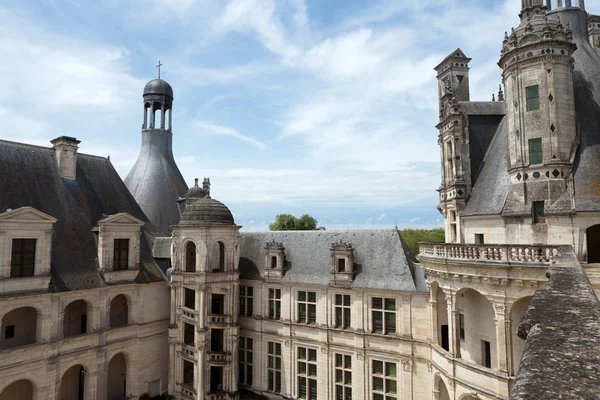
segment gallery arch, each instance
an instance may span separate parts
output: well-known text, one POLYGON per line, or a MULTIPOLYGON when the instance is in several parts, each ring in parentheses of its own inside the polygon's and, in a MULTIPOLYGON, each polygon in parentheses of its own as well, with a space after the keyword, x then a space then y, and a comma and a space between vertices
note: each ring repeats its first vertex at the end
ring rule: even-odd
POLYGON ((600 263, 600 224, 588 228, 586 231, 586 244, 588 256, 587 259, 588 263, 600 263))
POLYGON ((58 400, 84 400, 86 383, 85 383, 87 374, 84 367, 81 365, 75 365, 67 370, 64 374, 61 380, 58 400))
POLYGON ((34 391, 34 387, 31 381, 27 380, 20 380, 11 384, 3 390, 0 394, 0 400, 13 400, 17 399, 22 400, 33 400, 34 391))
POLYGON ((225 246, 223 242, 219 241, 214 244, 211 256, 211 268, 212 272, 225 272, 225 246))
POLYGON ((123 326, 128 324, 128 316, 129 310, 128 301, 126 297, 122 294, 114 297, 110 304, 110 327, 113 328, 123 326))
POLYGON ((123 353, 119 353, 113 357, 109 363, 107 381, 107 400, 121 400, 127 398, 127 364, 126 359, 123 353))
POLYGON ((0 337, 0 349, 8 349, 23 346, 30 344, 36 343, 38 323, 38 313, 36 309, 32 307, 22 307, 8 312, 2 319, 2 334, 0 337))
POLYGON ((518 337, 517 332, 518 325, 522 318, 531 301, 532 296, 527 296, 516 301, 512 306, 510 312, 511 328, 512 350, 512 359, 514 363, 513 368, 514 376, 518 372, 519 362, 523 353, 526 341, 518 337))
POLYGON ((195 272, 196 270, 196 246, 194 242, 191 241, 186 244, 185 250, 186 248, 185 259, 185 272, 195 272))
POLYGON ((88 332, 88 304, 83 300, 75 300, 65 307, 63 318, 63 337, 69 337, 84 334, 88 332))
POLYGON ((461 358, 488 368, 494 368, 496 365, 496 342, 495 313, 491 302, 483 295, 473 289, 467 289, 457 292, 456 307, 459 314, 456 323, 458 332, 458 338, 457 340, 461 358))

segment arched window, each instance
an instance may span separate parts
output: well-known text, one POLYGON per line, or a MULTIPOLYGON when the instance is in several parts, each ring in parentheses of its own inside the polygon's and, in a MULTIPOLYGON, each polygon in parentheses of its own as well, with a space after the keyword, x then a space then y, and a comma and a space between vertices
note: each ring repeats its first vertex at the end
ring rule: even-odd
POLYGON ((33 394, 34 390, 32 382, 28 380, 20 380, 13 383, 4 389, 0 394, 0 400, 13 400, 17 399, 22 400, 33 400, 33 394))
POLYGON ((107 400, 121 400, 127 398, 127 365, 125 357, 121 352, 113 357, 109 363, 108 369, 107 386, 107 400))
POLYGON ((225 245, 220 241, 214 244, 212 253, 211 258, 211 268, 212 272, 225 272, 225 245))
POLYGON ((449 331, 448 316, 446 298, 444 293, 442 289, 436 286, 436 291, 435 293, 437 305, 437 315, 438 333, 437 331, 438 339, 438 343, 444 350, 449 351, 449 331))
POLYGON ((488 299, 478 292, 472 289, 467 289, 457 294, 457 308, 460 314, 455 328, 458 330, 460 355, 461 358, 488 368, 495 368, 497 364, 496 361, 496 340, 495 315, 492 304, 488 299))
POLYGON ((86 371, 82 365, 75 365, 65 372, 61 380, 59 396, 57 400, 84 400, 86 371))
POLYGON ((586 230, 587 260, 589 264, 596 263, 600 263, 600 224, 591 227, 586 230))
POLYGON ((195 243, 190 241, 186 244, 185 263, 185 272, 196 272, 196 247, 195 243))
POLYGON ((513 352, 512 356, 513 362, 513 367, 514 375, 517 374, 520 362, 525 346, 525 340, 518 337, 517 332, 518 325, 530 303, 532 298, 533 297, 529 296, 519 299, 519 300, 513 304, 510 310, 511 330, 513 352))
POLYGON ((88 333, 87 303, 83 300, 78 300, 69 304, 65 309, 63 319, 63 337, 68 337, 88 333))
POLYGON ((110 327, 114 328, 126 325, 128 324, 128 302, 126 297, 122 294, 113 298, 110 305, 110 327))
POLYGON ((38 317, 37 310, 31 307, 24 307, 13 310, 5 315, 2 319, 2 327, 0 341, 0 349, 9 349, 35 343, 37 336, 37 321, 38 317))

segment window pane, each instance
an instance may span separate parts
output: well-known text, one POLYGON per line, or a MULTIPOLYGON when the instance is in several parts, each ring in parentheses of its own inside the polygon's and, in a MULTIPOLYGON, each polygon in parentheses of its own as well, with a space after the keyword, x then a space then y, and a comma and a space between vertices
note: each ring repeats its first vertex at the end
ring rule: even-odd
POLYGON ((299 397, 302 398, 306 398, 306 393, 307 395, 306 388, 306 378, 300 377, 298 379, 298 383, 299 397))
POLYGON ((309 349, 309 360, 312 361, 316 361, 317 359, 317 351, 313 349, 309 349))
POLYGON ((253 296, 253 287, 247 287, 247 295, 249 296, 253 296))
POLYGON ((306 301, 306 292, 302 291, 301 291, 298 293, 299 301, 306 301))
POLYGON ((528 141, 529 145, 530 164, 543 164, 543 143, 541 138, 537 138, 535 139, 531 139, 528 141))
POLYGON ((352 389, 350 388, 346 388, 346 400, 352 400, 352 389))
POLYGON ((245 286, 240 286, 240 295, 243 296, 245 295, 245 286))
POLYGON ((349 328, 351 325, 351 313, 349 308, 345 308, 344 311, 344 328, 349 328))
POLYGON ((344 367, 347 369, 351 369, 351 356, 347 355, 345 357, 344 355, 345 363, 344 367))
POLYGON ((335 363, 336 367, 341 367, 344 365, 342 364, 343 356, 340 354, 335 354, 335 363))
POLYGON ((379 361, 373 361, 373 373, 376 374, 383 374, 384 369, 383 366, 383 362, 379 361))
POLYGON ((345 384, 349 384, 348 385, 352 383, 351 373, 350 371, 346 371, 344 372, 345 384))
POLYGON ((301 374, 306 374, 306 363, 302 362, 299 362, 298 365, 298 373, 301 374))
POLYGON ((344 393, 343 386, 340 386, 336 385, 336 400, 344 400, 344 393))
POLYGON ((279 299, 281 298, 281 289, 276 289, 276 298, 279 299))
POLYGON ((308 375, 311 376, 316 376, 317 374, 317 366, 314 364, 309 364, 308 367, 308 375))
POLYGON ((343 383, 343 371, 338 369, 336 369, 336 374, 335 372, 336 378, 336 383, 343 383))
POLYGON ((394 363, 386 363, 386 376, 396 377, 396 364, 394 363))
POLYGON ((383 332, 383 313, 380 311, 373 311, 373 331, 376 332, 383 332))
POLYGON ((316 292, 309 292, 308 295, 308 301, 311 302, 316 302, 316 292))
POLYGON ((396 314, 394 313, 386 313, 386 332, 389 333, 395 333, 396 331, 396 314))
POLYGON ((397 393, 396 388, 396 381, 387 379, 386 382, 386 393, 390 393, 395 394, 397 393))
POLYGON ((302 303, 300 304, 299 305, 299 321, 302 322, 306 322, 306 304, 302 303))
POLYGON ((306 359, 306 349, 301 347, 299 347, 298 350, 298 359, 306 359))
POLYGON ((246 314, 248 316, 252 316, 253 314, 253 300, 252 298, 248 298, 247 301, 248 301, 247 305, 246 314))
POLYGON ((390 310, 394 311, 396 310, 395 303, 395 299, 385 299, 385 308, 386 310, 390 310))
POLYGON ((336 296, 335 294, 335 304, 338 305, 342 305, 342 295, 337 294, 336 296))
POLYGON ((275 293, 274 289, 269 289, 269 298, 273 298, 275 297, 275 293))
POLYGON ((317 384, 316 380, 312 379, 309 379, 309 395, 311 400, 317 399, 317 384))
POLYGON ((309 317, 308 322, 311 323, 315 323, 316 321, 316 305, 314 304, 309 304, 309 317))
POLYGON ((372 301, 372 308, 378 309, 382 309, 383 307, 383 299, 381 298, 373 298, 372 301))
POLYGON ((340 307, 336 307, 335 310, 335 327, 342 327, 343 320, 342 317, 342 308, 340 307))
POLYGON ((350 295, 345 295, 344 298, 344 306, 350 306, 351 298, 350 300, 350 295))
POLYGON ((272 342, 268 342, 268 350, 269 354, 273 354, 274 352, 274 343, 272 342))
POLYGON ((281 354, 281 345, 282 344, 278 343, 276 345, 276 355, 280 356, 281 354))
POLYGON ((531 86, 526 88, 527 111, 539 110, 540 108, 539 97, 539 86, 535 85, 537 86, 531 86))
POLYGON ((384 396, 383 395, 374 393, 373 396, 373 400, 384 400, 384 396))
POLYGON ((373 377, 373 386, 374 390, 383 391, 384 387, 384 382, 383 378, 377 377, 373 377))

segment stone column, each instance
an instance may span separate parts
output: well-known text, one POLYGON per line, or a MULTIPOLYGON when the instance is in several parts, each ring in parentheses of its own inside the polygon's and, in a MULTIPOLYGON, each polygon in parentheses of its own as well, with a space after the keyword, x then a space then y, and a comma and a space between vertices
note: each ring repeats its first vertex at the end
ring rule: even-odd
POLYGON ((239 314, 239 281, 236 281, 233 285, 233 297, 231 300, 233 305, 229 308, 232 310, 232 321, 234 324, 238 324, 239 314))
POLYGON ((176 296, 176 288, 173 284, 170 289, 171 290, 171 294, 170 315, 170 325, 172 326, 176 326, 177 322, 176 315, 177 317, 176 296))
POLYGON ((430 310, 429 308, 430 320, 430 335, 431 343, 437 344, 439 343, 438 336, 438 329, 437 300, 437 295, 436 291, 432 289, 430 284, 428 283, 430 293, 429 294, 430 299, 429 300, 429 304, 430 310))
POLYGON ((172 109, 169 109, 169 129, 167 130, 172 131, 172 109))
POLYGON ((197 400, 203 400, 207 391, 205 388, 204 378, 205 374, 205 352, 203 347, 198 352, 198 359, 197 364, 198 368, 197 381, 197 390, 196 388, 197 396, 197 400))
POLYGON ((448 320, 449 342, 450 352, 455 358, 460 358, 460 312, 456 308, 456 301, 455 293, 448 293, 447 298, 448 320))
POLYGON ((412 311, 411 306, 411 295, 404 295, 400 297, 401 301, 401 319, 400 334, 405 337, 410 338, 412 337, 411 314, 412 311))
POLYGON ((496 356, 497 360, 497 369, 501 372, 508 373, 508 352, 506 315, 506 305, 502 303, 494 303, 496 331, 496 338, 497 352, 496 356))
POLYGON ((161 129, 165 129, 165 106, 163 103, 161 106, 161 129))
POLYGON ((155 112, 153 104, 151 107, 151 114, 152 112, 151 119, 151 124, 150 128, 153 129, 155 128, 155 112))
POLYGON ((142 128, 145 129, 147 128, 147 113, 148 109, 145 104, 144 107, 144 118, 142 128))
POLYGON ((207 311, 205 310, 206 294, 206 289, 203 287, 197 286, 196 306, 198 314, 198 329, 204 329, 206 325, 206 315, 207 311))

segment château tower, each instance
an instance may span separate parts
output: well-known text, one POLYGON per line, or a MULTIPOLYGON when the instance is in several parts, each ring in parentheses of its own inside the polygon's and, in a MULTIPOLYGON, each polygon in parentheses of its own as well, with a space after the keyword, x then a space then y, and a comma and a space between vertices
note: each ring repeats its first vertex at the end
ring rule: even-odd
MULTIPOLYGON (((502 69, 505 88, 508 135, 508 166, 510 185, 503 216, 533 217, 534 223, 543 220, 547 214, 563 214, 572 212, 573 172, 573 163, 578 144, 578 131, 575 107, 573 80, 573 53, 577 47, 573 42, 572 32, 568 24, 564 25, 558 16, 547 15, 552 2, 540 0, 522 0, 521 24, 505 37, 499 65, 502 69)), ((569 0, 567 6, 572 6, 569 0)))
POLYGON ((205 178, 202 188, 198 186, 198 180, 185 196, 186 207, 179 223, 173 227, 173 240, 171 285, 171 317, 169 333, 170 363, 169 392, 181 398, 198 400, 209 399, 237 399, 237 366, 239 329, 238 324, 239 273, 238 269, 239 255, 239 230, 230 211, 225 205, 210 197, 210 180, 205 178))
POLYGON ((125 180, 126 185, 150 221, 163 232, 167 233, 171 231, 171 226, 176 224, 180 218, 180 211, 177 200, 186 193, 187 187, 174 159, 172 149, 172 122, 173 90, 167 82, 159 78, 146 83, 143 94, 144 119, 142 125, 142 143, 140 153, 137 160, 125 180))
POLYGON ((471 188, 471 180, 468 133, 466 128, 467 122, 461 112, 459 102, 466 102, 470 100, 469 83, 469 63, 471 59, 466 57, 461 49, 456 49, 435 68, 438 74, 439 115, 440 121, 436 127, 440 132, 438 139, 441 151, 442 175, 442 183, 438 191, 440 195, 440 210, 444 216, 446 223, 446 240, 450 242, 460 241, 460 229, 458 216, 466 204, 471 188))

